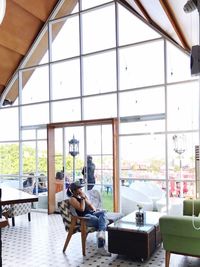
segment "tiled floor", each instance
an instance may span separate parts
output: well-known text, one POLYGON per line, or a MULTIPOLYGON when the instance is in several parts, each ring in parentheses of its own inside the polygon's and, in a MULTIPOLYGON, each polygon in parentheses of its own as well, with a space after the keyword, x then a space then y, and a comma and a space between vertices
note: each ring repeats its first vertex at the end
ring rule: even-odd
MULTIPOLYGON (((133 260, 114 254, 110 257, 105 257, 99 256, 96 252, 96 234, 89 234, 87 240, 87 256, 83 257, 81 251, 80 233, 75 234, 70 242, 70 243, 65 254, 61 253, 66 236, 66 234, 62 220, 59 214, 49 215, 42 213, 32 212, 32 221, 28 222, 27 216, 22 216, 16 217, 16 227, 4 228, 2 231, 2 238, 3 248, 2 253, 3 263, 3 267, 63 267, 80 267, 84 266, 86 267, 90 266, 94 267, 107 266, 120 266, 125 267, 129 266, 154 267, 164 267, 164 252, 161 246, 158 250, 157 250, 148 262, 140 263, 142 262, 134 262, 133 260)), ((200 266, 200 259, 195 258, 172 255, 170 267, 185 267, 189 266, 194 267, 200 266)))

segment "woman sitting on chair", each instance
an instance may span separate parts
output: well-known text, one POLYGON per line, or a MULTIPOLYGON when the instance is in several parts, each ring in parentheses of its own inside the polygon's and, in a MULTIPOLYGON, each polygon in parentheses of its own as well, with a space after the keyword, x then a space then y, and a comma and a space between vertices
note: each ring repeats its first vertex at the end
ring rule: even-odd
POLYGON ((96 209, 88 199, 86 195, 82 190, 82 187, 84 187, 84 184, 81 184, 80 181, 78 181, 71 183, 67 191, 67 194, 70 198, 69 202, 72 207, 74 207, 76 211, 78 216, 82 216, 90 218, 87 221, 87 226, 95 227, 96 228, 98 232, 97 236, 98 240, 98 253, 103 256, 110 256, 112 255, 108 252, 107 252, 104 246, 105 246, 105 233, 107 224, 107 220, 105 214, 106 213, 102 210, 97 211, 96 209))

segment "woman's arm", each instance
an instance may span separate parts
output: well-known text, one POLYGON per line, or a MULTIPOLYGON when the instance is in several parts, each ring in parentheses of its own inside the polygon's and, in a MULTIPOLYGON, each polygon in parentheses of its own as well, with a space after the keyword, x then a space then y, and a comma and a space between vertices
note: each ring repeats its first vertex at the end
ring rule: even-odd
POLYGON ((83 212, 85 209, 85 199, 83 198, 82 197, 80 203, 75 197, 71 197, 69 201, 70 203, 75 209, 83 212))

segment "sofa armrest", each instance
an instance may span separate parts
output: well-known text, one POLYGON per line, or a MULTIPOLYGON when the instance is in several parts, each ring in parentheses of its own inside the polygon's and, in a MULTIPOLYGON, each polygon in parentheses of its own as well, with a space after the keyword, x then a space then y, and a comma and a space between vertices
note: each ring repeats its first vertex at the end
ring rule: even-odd
POLYGON ((195 227, 199 228, 200 226, 200 218, 189 216, 171 216, 165 215, 160 218, 159 221, 161 233, 164 237, 164 235, 174 236, 178 236, 190 238, 200 238, 200 231, 196 230, 193 226, 193 221, 195 226, 195 227))
POLYGON ((160 225, 160 229, 163 242, 163 248, 167 251, 173 253, 183 254, 187 255, 196 256, 200 257, 199 242, 200 244, 200 231, 196 230, 193 226, 193 219, 194 221, 195 227, 200 227, 200 218, 189 216, 168 216, 164 215, 166 216, 161 217, 159 221, 160 225))
POLYGON ((188 200, 184 200, 183 205, 183 215, 185 215, 192 216, 193 212, 193 202, 194 204, 194 214, 195 216, 199 216, 200 212, 200 200, 198 199, 193 200, 189 199, 188 200))

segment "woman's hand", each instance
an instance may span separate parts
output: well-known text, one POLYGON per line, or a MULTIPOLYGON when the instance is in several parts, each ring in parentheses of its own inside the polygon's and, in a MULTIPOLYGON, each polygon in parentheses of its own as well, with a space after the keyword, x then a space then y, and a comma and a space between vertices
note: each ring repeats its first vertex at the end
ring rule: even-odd
POLYGON ((92 204, 92 211, 94 211, 95 213, 96 209, 92 204))
POLYGON ((86 195, 82 190, 79 194, 80 197, 82 198, 86 198, 86 195))

